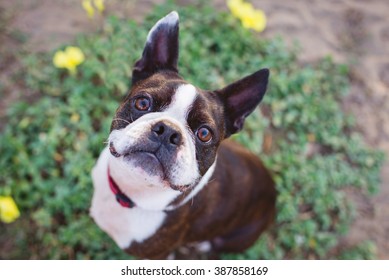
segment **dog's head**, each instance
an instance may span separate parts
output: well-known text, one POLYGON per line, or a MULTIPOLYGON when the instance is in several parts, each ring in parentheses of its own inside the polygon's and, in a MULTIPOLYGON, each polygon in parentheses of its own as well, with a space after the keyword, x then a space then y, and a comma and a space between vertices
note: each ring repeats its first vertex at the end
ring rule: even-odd
POLYGON ((137 177, 140 184, 150 187, 168 187, 174 190, 184 191, 196 185, 215 162, 218 148, 222 140, 241 130, 245 119, 257 106, 265 94, 269 73, 268 69, 263 69, 232 84, 220 90, 210 91, 200 89, 187 82, 179 75, 177 63, 178 59, 179 34, 179 18, 177 12, 172 12, 156 23, 149 33, 141 59, 137 61, 133 69, 132 86, 127 96, 118 108, 112 123, 109 139, 109 145, 112 156, 111 160, 115 165, 137 177))

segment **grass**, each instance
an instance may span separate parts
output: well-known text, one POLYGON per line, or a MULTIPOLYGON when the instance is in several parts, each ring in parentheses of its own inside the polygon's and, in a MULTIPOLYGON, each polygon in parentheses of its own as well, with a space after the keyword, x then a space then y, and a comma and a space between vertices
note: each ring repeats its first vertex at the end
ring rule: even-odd
MULTIPOLYGON (((90 172, 104 144, 109 131, 110 122, 116 108, 128 89, 132 65, 140 56, 147 33, 155 21, 175 8, 180 13, 180 71, 184 78, 201 88, 216 89, 264 67, 270 68, 271 74, 269 89, 260 108, 248 118, 244 132, 233 137, 261 156, 273 173, 279 194, 277 204, 277 221, 271 231, 261 237, 255 245, 243 254, 223 255, 229 259, 283 259, 334 258, 329 252, 338 245, 339 237, 347 232, 353 217, 353 208, 342 190, 351 186, 367 193, 376 193, 379 185, 379 173, 383 158, 382 153, 367 147, 354 127, 353 117, 342 112, 340 102, 348 91, 347 66, 336 64, 328 57, 313 65, 299 65, 297 50, 287 48, 280 39, 266 40, 241 27, 239 21, 228 14, 217 12, 206 6, 178 8, 170 2, 156 8, 141 25, 109 16, 100 32, 82 36, 70 44, 79 46, 87 57, 76 76, 69 76, 67 72, 54 67, 51 60, 54 52, 26 57, 24 78, 28 88, 43 96, 34 103, 18 102, 10 108, 7 115, 8 121, 0 138, 0 169, 2 173, 0 195, 12 195, 21 209, 22 217, 12 225, 0 225, 3 240, 10 240, 12 249, 2 254, 2 258, 77 259, 116 259, 129 258, 94 223, 88 215, 92 191, 90 172)), ((363 245, 341 253, 338 258, 374 258, 374 244, 363 245)))

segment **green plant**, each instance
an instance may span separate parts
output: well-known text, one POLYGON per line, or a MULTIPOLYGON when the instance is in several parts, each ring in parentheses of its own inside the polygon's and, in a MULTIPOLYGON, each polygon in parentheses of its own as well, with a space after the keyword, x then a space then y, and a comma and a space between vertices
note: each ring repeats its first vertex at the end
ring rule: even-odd
MULTIPOLYGON (((25 80, 28 87, 43 96, 34 103, 18 102, 8 110, 8 122, 0 138, 0 169, 2 173, 0 195, 12 195, 21 209, 22 218, 4 232, 10 237, 15 236, 15 249, 8 255, 13 258, 79 258, 107 259, 128 258, 93 222, 88 214, 92 191, 90 172, 107 138, 111 119, 116 108, 128 89, 132 65, 140 56, 148 30, 156 20, 174 9, 178 9, 181 20, 180 49, 180 70, 182 75, 198 87, 215 89, 264 67, 270 68, 271 74, 269 89, 260 110, 249 117, 244 132, 233 137, 260 155, 274 175, 279 193, 277 205, 277 221, 272 230, 261 237, 255 245, 243 254, 223 256, 238 259, 327 258, 330 249, 337 245, 338 236, 348 230, 352 215, 352 209, 342 189, 352 185, 370 193, 376 191, 379 181, 379 171, 383 158, 382 154, 367 147, 353 129, 353 120, 342 111, 340 101, 347 92, 347 67, 336 65, 328 57, 316 65, 306 66, 299 65, 296 50, 288 50, 279 39, 268 40, 258 39, 249 31, 242 28, 237 20, 227 13, 216 13, 209 6, 177 8, 170 2, 159 7, 140 25, 110 17, 99 33, 79 36, 76 45, 85 53, 85 62, 79 66, 78 76, 69 76, 66 71, 55 69, 51 61, 54 52, 40 56, 32 55, 26 58, 25 80)), ((357 256, 367 256, 359 250, 357 256)))

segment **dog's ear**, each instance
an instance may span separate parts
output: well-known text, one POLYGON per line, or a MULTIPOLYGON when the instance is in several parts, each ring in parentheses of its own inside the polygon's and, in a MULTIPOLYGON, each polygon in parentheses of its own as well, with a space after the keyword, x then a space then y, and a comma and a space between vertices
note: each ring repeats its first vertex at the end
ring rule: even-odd
POLYGON ((226 137, 238 132, 243 128, 245 118, 255 109, 262 99, 266 91, 269 75, 269 69, 262 69, 240 80, 235 82, 220 90, 216 91, 223 102, 225 107, 226 129, 226 137))
POLYGON ((149 32, 142 56, 135 64, 132 75, 132 84, 134 84, 138 81, 148 77, 160 70, 169 70, 178 72, 177 62, 178 60, 178 52, 179 44, 178 40, 179 30, 179 17, 177 12, 173 11, 163 18, 158 21, 149 32))

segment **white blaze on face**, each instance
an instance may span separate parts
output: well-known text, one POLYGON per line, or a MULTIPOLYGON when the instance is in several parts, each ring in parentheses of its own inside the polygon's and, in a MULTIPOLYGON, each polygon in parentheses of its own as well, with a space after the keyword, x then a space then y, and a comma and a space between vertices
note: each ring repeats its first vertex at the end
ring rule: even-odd
POLYGON ((195 139, 194 141, 193 133, 188 126, 187 119, 189 113, 198 94, 194 86, 190 84, 186 84, 178 87, 171 103, 165 111, 166 116, 175 120, 177 125, 179 126, 183 137, 184 143, 179 150, 177 154, 177 163, 171 166, 172 172, 176 178, 171 178, 177 180, 177 183, 172 183, 176 185, 191 185, 200 177, 196 156, 195 139))
POLYGON ((187 116, 198 94, 194 86, 190 84, 185 84, 178 87, 174 95, 171 103, 165 111, 170 116, 178 121, 182 123, 187 123, 187 116))
MULTIPOLYGON (((200 175, 196 158, 196 151, 193 133, 188 126, 187 117, 198 94, 194 86, 190 84, 183 84, 178 87, 172 97, 171 103, 162 112, 154 112, 146 114, 133 122, 122 129, 112 131, 109 137, 118 153, 121 154, 129 147, 143 141, 152 128, 157 122, 164 121, 172 123, 179 128, 181 134, 183 143, 178 149, 176 157, 169 167, 170 172, 169 183, 176 186, 192 185, 198 181, 200 175)), ((150 175, 140 168, 135 166, 129 161, 124 161, 122 157, 116 158, 112 156, 109 160, 111 168, 112 175, 120 186, 126 185, 134 191, 134 187, 144 190, 144 187, 165 187, 164 190, 170 193, 172 191, 166 181, 159 177, 150 175), (127 183, 131 180, 131 184, 127 183)), ((172 195, 167 195, 166 200, 172 199, 172 195)), ((128 195, 134 196, 133 192, 129 192, 128 195)), ((177 191, 173 191, 175 195, 179 195, 177 191)), ((123 190, 127 195, 126 189, 123 190)))

